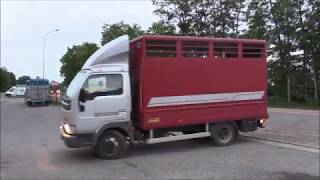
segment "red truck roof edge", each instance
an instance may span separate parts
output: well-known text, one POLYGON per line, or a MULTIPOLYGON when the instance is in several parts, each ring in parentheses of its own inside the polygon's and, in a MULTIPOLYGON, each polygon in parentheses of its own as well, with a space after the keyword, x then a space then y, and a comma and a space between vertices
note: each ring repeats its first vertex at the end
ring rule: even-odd
POLYGON ((174 35, 145 35, 138 37, 131 40, 130 43, 138 41, 142 39, 148 39, 157 40, 155 39, 164 40, 188 40, 205 41, 212 40, 216 41, 220 41, 229 42, 227 41, 234 42, 250 42, 266 44, 267 43, 266 40, 256 39, 237 38, 221 38, 206 36, 192 36, 174 35))

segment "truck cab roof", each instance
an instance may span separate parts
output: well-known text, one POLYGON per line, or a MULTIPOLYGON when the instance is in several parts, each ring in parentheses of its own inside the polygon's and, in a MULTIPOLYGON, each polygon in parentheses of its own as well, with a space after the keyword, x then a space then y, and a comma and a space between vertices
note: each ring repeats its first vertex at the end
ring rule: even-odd
POLYGON ((129 39, 128 35, 123 35, 111 41, 103 46, 89 57, 89 58, 83 66, 82 69, 98 69, 109 68, 113 68, 117 66, 128 66, 129 41, 129 39))

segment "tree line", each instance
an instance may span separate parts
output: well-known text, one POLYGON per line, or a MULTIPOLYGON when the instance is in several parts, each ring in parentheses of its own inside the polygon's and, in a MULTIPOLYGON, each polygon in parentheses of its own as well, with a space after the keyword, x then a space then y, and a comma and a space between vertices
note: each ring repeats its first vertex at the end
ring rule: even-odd
POLYGON ((12 86, 16 85, 16 75, 15 77, 14 73, 8 71, 5 67, 1 67, 0 70, 0 92, 3 92, 7 90, 12 86))
POLYGON ((3 67, 1 67, 0 70, 0 92, 4 92, 8 90, 11 87, 16 85, 17 84, 24 84, 27 82, 25 81, 31 78, 28 76, 22 76, 17 79, 15 74, 7 70, 7 68, 3 67))
MULTIPOLYGON (((139 24, 127 24, 123 22, 112 24, 104 24, 102 28, 102 33, 101 46, 115 38, 124 34, 128 34, 131 39, 145 34, 172 35, 206 36, 230 38, 250 38, 267 40, 268 44, 268 73, 269 95, 273 96, 286 97, 288 101, 297 101, 301 102, 310 101, 317 101, 319 97, 320 61, 320 1, 310 0, 152 0, 153 5, 156 7, 154 14, 160 17, 160 21, 152 24, 147 30, 143 30, 139 24)), ((68 48, 66 53, 61 59, 62 66, 60 71, 66 85, 69 84, 74 76, 80 69, 86 60, 100 46, 92 43, 85 43, 68 48)))

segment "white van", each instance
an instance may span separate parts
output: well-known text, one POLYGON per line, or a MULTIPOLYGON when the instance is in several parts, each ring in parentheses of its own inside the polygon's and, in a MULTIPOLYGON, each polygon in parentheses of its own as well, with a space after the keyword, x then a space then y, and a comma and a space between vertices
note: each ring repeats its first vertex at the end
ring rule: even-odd
POLYGON ((12 86, 9 90, 5 92, 5 96, 9 97, 20 96, 24 96, 26 91, 26 86, 24 85, 18 85, 16 86, 12 86))

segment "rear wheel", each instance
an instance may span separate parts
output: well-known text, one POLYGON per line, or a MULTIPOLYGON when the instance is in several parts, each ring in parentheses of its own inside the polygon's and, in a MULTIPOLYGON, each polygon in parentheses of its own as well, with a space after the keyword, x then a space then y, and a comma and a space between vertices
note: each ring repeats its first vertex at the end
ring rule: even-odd
POLYGON ((96 153, 100 158, 107 159, 116 159, 121 158, 124 154, 128 147, 128 143, 126 141, 125 136, 121 133, 117 131, 113 130, 109 130, 111 131, 107 131, 99 138, 97 146, 95 148, 96 153))
POLYGON ((220 146, 227 146, 232 144, 235 140, 237 136, 237 131, 233 125, 231 123, 227 122, 220 122, 222 123, 217 123, 211 126, 210 130, 211 132, 211 137, 215 145, 220 146))

